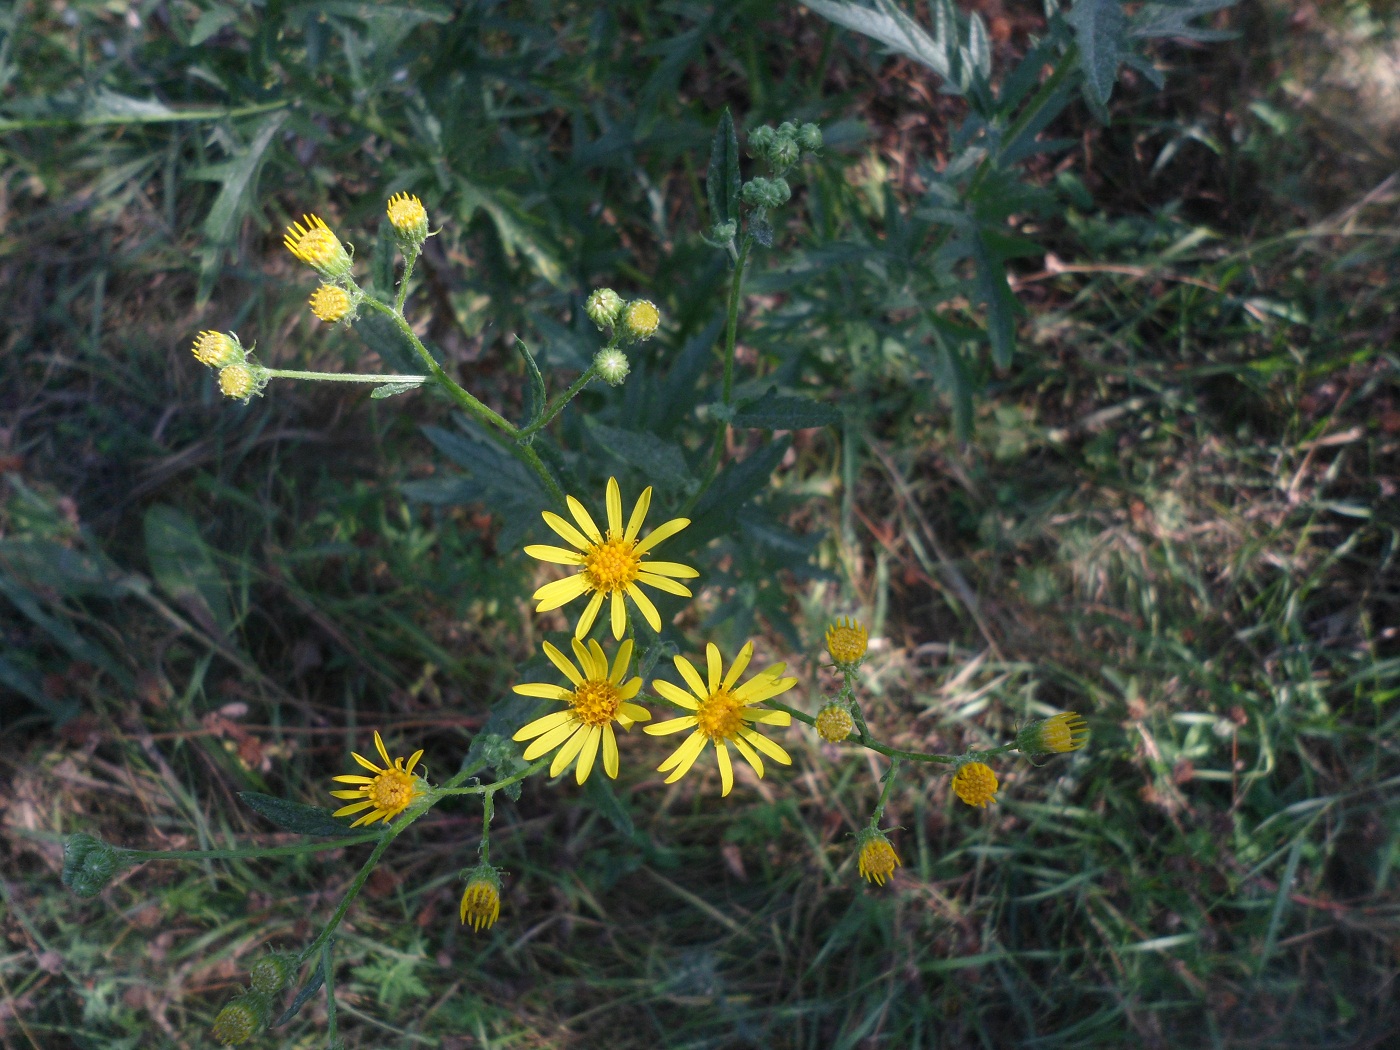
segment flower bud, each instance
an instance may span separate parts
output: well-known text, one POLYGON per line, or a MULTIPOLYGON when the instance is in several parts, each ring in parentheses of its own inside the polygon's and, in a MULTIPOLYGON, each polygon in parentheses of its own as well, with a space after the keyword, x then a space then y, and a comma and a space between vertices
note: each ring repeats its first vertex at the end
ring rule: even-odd
POLYGON ((191 350, 199 362, 211 367, 218 368, 243 361, 244 353, 235 334, 212 331, 199 332, 191 350))
POLYGON ((953 776, 952 783, 954 791, 961 800, 970 806, 984 808, 989 804, 996 801, 995 797, 999 784, 995 772, 983 762, 972 761, 961 765, 953 776))
POLYGON ((250 983, 254 991, 270 996, 275 995, 290 984, 297 972, 297 958, 295 954, 284 952, 270 952, 257 960, 249 970, 250 983))
POLYGON ((823 146, 823 137, 819 125, 812 123, 804 123, 797 133, 797 141, 802 150, 809 152, 815 152, 823 146))
POLYGON ((798 130, 797 126, 791 121, 784 121, 776 128, 776 137, 784 137, 795 138, 798 130))
POLYGON ((113 877, 126 866, 128 862, 122 851, 110 846, 94 836, 80 832, 68 837, 64 845, 64 863, 61 878, 61 882, 79 896, 89 898, 97 896, 113 877))
POLYGON ((600 331, 616 324, 625 304, 621 297, 611 288, 602 288, 592 292, 585 303, 585 313, 600 331))
POLYGON ((251 368, 245 364, 233 364, 222 369, 219 373, 218 381, 222 393, 229 398, 247 402, 252 395, 257 392, 257 377, 251 368))
POLYGON ((620 386, 630 371, 630 367, 626 354, 619 350, 614 348, 599 351, 594 359, 594 365, 602 379, 612 386, 620 386))
POLYGON ((338 322, 350 314, 353 308, 353 302, 350 295, 342 288, 336 285, 322 284, 313 293, 309 301, 311 311, 318 319, 330 323, 338 322))
POLYGON ((405 255, 416 256, 428 234, 428 219, 424 208, 418 197, 404 193, 400 193, 391 197, 387 204, 387 214, 396 239, 405 255))
POLYGON ((717 223, 710 229, 710 240, 723 244, 733 240, 738 231, 737 223, 732 220, 724 223, 717 223))
POLYGON ((463 873, 467 882, 460 906, 461 923, 470 923, 476 932, 483 928, 490 929, 499 916, 501 881, 495 869, 484 863, 463 873))
POLYGON ((652 337, 659 327, 660 315, 655 305, 647 300, 635 300, 625 305, 620 320, 620 327, 624 338, 630 341, 643 341, 652 337))
POLYGON ((767 188, 770 180, 762 177, 756 177, 741 185, 741 200, 746 204, 752 207, 767 206, 764 202, 768 192, 767 188))
POLYGON ((838 618, 836 622, 828 626, 826 634, 827 650, 833 661, 840 670, 854 670, 865 656, 868 642, 868 633, 863 624, 851 618, 838 618))
POLYGON ((751 157, 756 158, 765 154, 771 145, 776 135, 775 130, 770 126, 762 126, 748 133, 747 151, 751 157))
POLYGON ((829 743, 840 743, 849 737, 854 728, 853 719, 849 711, 843 704, 831 702, 821 709, 816 717, 815 728, 821 739, 829 743))
POLYGON ((211 1029, 211 1035, 216 1041, 225 1046, 241 1045, 268 1026, 271 1015, 271 1003, 268 996, 261 992, 253 990, 243 993, 231 1000, 217 1015, 211 1029))
POLYGON ((779 177, 771 179, 772 191, 777 202, 769 207, 775 207, 785 203, 791 198, 791 189, 786 179, 779 177))
POLYGON ((303 222, 296 222, 287 228, 284 244, 293 255, 310 266, 328 280, 335 281, 349 276, 352 265, 351 257, 339 239, 317 215, 303 215, 303 222))
POLYGON ((1035 722, 1022 728, 1017 734, 1016 748, 1025 755, 1038 755, 1069 752, 1081 749, 1089 739, 1089 729, 1084 719, 1076 713, 1063 713, 1044 720, 1035 722))
POLYGON ((857 843, 859 848, 858 865, 860 876, 881 886, 893 875, 894 868, 902 864, 887 837, 877 829, 867 828, 857 836, 857 843))
POLYGON ((795 137, 780 132, 769 149, 767 154, 774 168, 779 171, 785 171, 798 161, 800 154, 800 149, 795 137))

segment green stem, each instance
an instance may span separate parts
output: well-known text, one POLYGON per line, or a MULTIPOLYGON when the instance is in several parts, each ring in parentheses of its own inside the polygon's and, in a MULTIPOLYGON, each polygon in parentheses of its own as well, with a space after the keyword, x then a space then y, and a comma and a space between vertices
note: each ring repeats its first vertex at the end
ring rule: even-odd
POLYGON ((336 1045, 338 1030, 336 1003, 334 989, 333 966, 331 956, 332 942, 328 941, 322 946, 321 959, 321 966, 327 1002, 327 1035, 330 1047, 336 1045))
POLYGON ((397 314, 401 315, 406 298, 410 279, 418 256, 418 251, 411 254, 405 254, 405 266, 404 271, 395 300, 394 309, 397 314))
POLYGON ((207 850, 173 850, 169 851, 122 849, 126 855, 139 861, 195 859, 202 860, 224 860, 284 856, 289 856, 338 849, 380 839, 382 832, 375 832, 338 838, 325 842, 304 843, 273 847, 248 847, 207 850))
POLYGON ((382 856, 392 841, 418 818, 414 817, 391 826, 388 832, 384 834, 352 882, 344 897, 319 935, 299 956, 298 965, 302 965, 317 954, 340 923, 382 856))
POLYGON ((262 369, 267 377, 305 380, 383 384, 388 383, 412 383, 421 384, 430 377, 424 375, 353 374, 275 369, 262 369))
POLYGON ((883 815, 888 800, 900 765, 900 758, 895 757, 884 779, 884 786, 869 824, 870 828, 876 828, 883 815))
MULTIPOLYGON (((859 716, 858 705, 853 704, 853 711, 859 723, 859 731, 853 742, 891 758, 951 765, 966 757, 980 758, 1002 754, 1015 750, 1015 742, 982 751, 971 751, 959 756, 917 752, 890 747, 871 738, 859 716)), ((808 725, 815 725, 816 718, 771 698, 762 704, 768 708, 785 712, 808 725)))
POLYGON ((479 848, 479 860, 481 864, 489 864, 489 836, 490 826, 494 816, 494 791, 488 791, 483 794, 483 821, 482 836, 479 848))
POLYGON ((524 441, 549 424, 573 398, 577 396, 599 373, 596 365, 590 365, 563 394, 559 395, 549 403, 539 419, 527 426, 518 429, 515 435, 517 441, 524 441))
POLYGON ((389 305, 370 296, 363 301, 369 307, 389 316, 407 339, 432 376, 468 415, 487 427, 487 431, 500 444, 534 471, 550 496, 561 509, 566 505, 563 491, 533 449, 514 440, 519 435, 519 428, 491 409, 453 380, 436 362, 403 316, 389 305))
POLYGON ((465 787, 446 787, 435 789, 434 794, 440 797, 486 793, 498 790, 525 779, 541 769, 550 762, 550 755, 536 761, 526 768, 509 777, 491 784, 465 787))

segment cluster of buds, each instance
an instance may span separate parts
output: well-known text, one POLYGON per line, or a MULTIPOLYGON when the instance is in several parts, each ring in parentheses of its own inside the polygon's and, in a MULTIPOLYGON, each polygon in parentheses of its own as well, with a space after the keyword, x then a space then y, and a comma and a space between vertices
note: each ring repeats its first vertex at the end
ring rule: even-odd
POLYGON ((260 394, 268 381, 267 371, 251 357, 251 351, 243 347, 236 334, 231 332, 203 331, 198 334, 191 350, 199 362, 217 370, 220 390, 226 396, 246 403, 254 394, 260 394))
POLYGON ((79 896, 89 898, 97 896, 116 874, 128 865, 129 861, 125 852, 109 845, 96 837, 84 832, 79 832, 69 837, 64 844, 64 859, 61 882, 79 896))
POLYGON ((598 375, 611 385, 620 386, 630 371, 628 357, 618 346, 638 343, 651 338, 659 328, 660 314, 655 304, 646 299, 624 300, 614 289, 602 288, 592 292, 584 303, 585 313, 600 331, 611 329, 612 333, 607 346, 598 352, 593 363, 598 375))

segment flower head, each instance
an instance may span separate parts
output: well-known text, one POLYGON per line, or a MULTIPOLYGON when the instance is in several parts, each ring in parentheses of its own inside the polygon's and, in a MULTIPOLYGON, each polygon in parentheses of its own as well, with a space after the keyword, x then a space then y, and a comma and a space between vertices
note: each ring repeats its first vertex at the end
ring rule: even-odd
POLYGON ((605 348, 596 354, 593 363, 600 377, 613 386, 620 386, 630 371, 630 366, 626 354, 615 348, 605 348))
POLYGON ((199 333, 192 347, 192 351, 196 359, 201 363, 214 368, 220 368, 243 361, 244 354, 236 336, 216 331, 204 331, 199 333))
POLYGON ((594 623, 605 598, 610 599, 611 628, 615 639, 623 638, 627 616, 624 598, 630 598, 655 632, 661 630, 661 619, 652 601, 640 590, 639 583, 683 597, 691 597, 690 590, 673 579, 698 577, 696 569, 679 563, 643 560, 655 545, 691 524, 687 518, 670 519, 653 530, 643 539, 637 539, 654 491, 649 487, 642 492, 624 528, 620 490, 615 478, 610 478, 606 486, 607 533, 601 532, 583 505, 570 495, 566 503, 579 528, 551 511, 542 512, 546 524, 576 550, 547 545, 529 545, 524 548, 526 555, 548 562, 579 567, 576 574, 537 588, 532 597, 538 601, 537 613, 557 609, 586 593, 593 593, 574 630, 577 638, 585 637, 594 623))
POLYGON ((334 812, 333 816, 338 817, 369 810, 351 825, 352 828, 382 820, 389 822, 425 793, 421 779, 413 775, 413 770, 424 752, 421 748, 407 760, 400 758, 391 761, 380 734, 375 730, 374 740, 376 748, 384 763, 384 768, 380 768, 359 754, 352 752, 352 758, 374 776, 370 777, 359 775, 338 775, 332 779, 337 782, 360 785, 351 790, 335 790, 330 793, 337 798, 359 800, 334 812))
POLYGON ((619 294, 609 287, 592 291, 585 303, 585 313, 600 331, 616 324, 625 304, 619 294))
POLYGON ((687 773, 708 743, 714 743, 722 784, 722 795, 729 795, 734 781, 728 745, 733 744, 761 779, 765 772, 759 751, 783 765, 791 765, 791 758, 783 748, 755 731, 753 723, 788 727, 792 719, 788 713, 751 706, 789 690, 798 680, 794 677, 782 678, 783 664, 772 665, 740 685, 735 685, 753 656, 752 640, 741 649, 726 675, 723 671, 721 653, 712 642, 706 648, 708 677, 703 679, 694 666, 682 656, 675 656, 674 663, 692 693, 657 678, 652 686, 662 697, 694 713, 645 727, 647 734, 666 735, 693 728, 691 735, 657 768, 661 772, 671 771, 665 783, 673 783, 687 773))
POLYGON ((242 363, 235 363, 220 369, 218 380, 221 392, 229 398, 246 401, 258 391, 258 377, 252 368, 242 363))
POLYGON ((969 806, 984 807, 995 801, 995 794, 998 789, 998 780, 994 771, 984 763, 973 761, 961 765, 952 778, 952 786, 958 797, 969 806))
POLYGON ((591 638, 586 645, 576 637, 571 642, 578 666, 548 641, 543 644, 544 653, 573 687, 528 682, 513 687, 517 694, 566 702, 568 709, 553 712, 527 724, 514 735, 514 741, 535 740, 524 752, 525 761, 532 761, 559 746, 549 774, 557 777, 577 755, 576 780, 582 785, 589 776, 601 745, 604 772, 614 780, 618 774, 619 753, 612 724, 615 720, 625 729, 652 716, 645 708, 630 702, 643 686, 640 676, 624 681, 633 654, 633 641, 627 638, 619 648, 610 671, 602 646, 591 638))
POLYGON ((854 668, 863 658, 867 650, 868 634, 863 624, 851 618, 839 618, 836 622, 829 626, 826 633, 826 640, 828 652, 835 664, 841 669, 854 668))
POLYGON ((862 877, 881 886, 892 876, 895 868, 902 864, 887 837, 879 829, 867 828, 856 838, 859 849, 858 864, 859 873, 862 877))
POLYGON ((265 994, 255 990, 244 992, 229 1002, 217 1015, 211 1029, 211 1035, 216 1041, 225 1046, 240 1045, 246 1042, 256 1034, 266 1028, 271 1016, 271 1002, 265 994))
POLYGON ((643 341, 652 337, 659 327, 660 315, 655 305, 647 300, 634 300, 626 305, 621 314, 620 323, 624 338, 633 341, 643 341))
POLYGON ((1032 723, 1022 728, 1017 735, 1016 748, 1024 754, 1033 755, 1068 752, 1082 749, 1089 737, 1088 725, 1082 717, 1075 713, 1061 713, 1048 719, 1032 723))
POLYGON ((396 235, 400 240, 411 243, 416 247, 421 245, 428 233, 428 217, 420 199, 402 192, 390 197, 387 206, 387 215, 396 235))
POLYGON ((353 307, 351 296, 342 288, 336 285, 322 284, 315 290, 310 298, 309 303, 312 312, 318 319, 330 323, 338 322, 348 315, 353 307))
POLYGON ((287 228, 284 244, 292 254, 329 280, 337 280, 348 275, 352 265, 350 256, 339 239, 317 215, 303 215, 303 222, 295 222, 287 228))
POLYGON ((463 924, 470 923, 475 931, 491 928, 499 916, 501 882, 495 869, 484 863, 464 873, 466 884, 460 905, 460 917, 463 924))
POLYGON ((295 978, 298 968, 296 954, 287 952, 270 952, 253 963, 249 970, 249 979, 253 990, 269 995, 274 995, 283 989, 295 978))
POLYGON ((829 743, 840 743, 849 737, 854 728, 853 718, 845 705, 837 702, 830 702, 819 711, 815 721, 815 728, 821 739, 829 743))

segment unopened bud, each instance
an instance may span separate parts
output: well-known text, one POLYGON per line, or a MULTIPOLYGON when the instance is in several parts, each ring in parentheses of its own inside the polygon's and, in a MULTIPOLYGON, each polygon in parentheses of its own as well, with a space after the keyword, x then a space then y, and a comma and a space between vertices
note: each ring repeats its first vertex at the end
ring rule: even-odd
POLYGON ((762 126, 749 133, 747 147, 749 155, 756 158, 765 154, 773 141, 776 133, 772 126, 762 126))
POLYGON ((217 369, 243 360, 244 353, 235 335, 216 331, 204 331, 199 333, 192 347, 193 354, 200 363, 217 369))
POLYGON ((656 306, 648 300, 634 300, 625 306, 620 319, 620 325, 625 338, 631 341, 643 341, 652 337, 659 327, 660 315, 656 306))
POLYGON ((396 239, 405 255, 416 256, 428 234, 428 219, 424 208, 418 197, 404 193, 400 193, 391 197, 387 204, 387 214, 396 239))
POLYGON ((823 707, 816 717, 815 728, 821 739, 829 743, 840 743, 849 737, 854 728, 853 719, 849 711, 844 705, 833 702, 823 707))
POLYGON ((769 149, 768 156, 774 168, 779 171, 785 171, 798 161, 800 154, 800 149, 796 140, 795 136, 785 135, 780 132, 769 149))
POLYGON ((797 143, 805 152, 816 152, 823 146, 823 137, 819 125, 812 123, 804 123, 797 133, 797 143))
POLYGON ((70 836, 64 844, 64 861, 61 882, 79 896, 88 898, 97 896, 116 874, 129 863, 122 852, 92 835, 80 832, 70 836))
POLYGON ((599 330, 616 325, 619 316, 625 304, 623 299, 611 288, 601 288, 591 293, 585 303, 585 313, 599 330))
POLYGON ((297 958, 293 953, 281 952, 272 952, 258 959, 249 970, 250 983, 254 991, 270 996, 275 995, 288 985, 297 973, 297 958))
POLYGON ((710 239, 721 244, 726 243, 734 239, 738 231, 737 222, 731 221, 715 224, 710 230, 710 239))
POLYGON ((243 993, 231 1000, 217 1015, 211 1029, 211 1036, 223 1046, 239 1045, 246 1042, 259 1032, 266 1028, 271 1016, 271 1003, 268 996, 261 992, 253 990, 243 993))
POLYGON ((594 366, 602 379, 613 386, 620 386, 630 371, 630 367, 626 354, 616 348, 600 350, 594 358, 594 366))
POLYGON ((257 379, 252 369, 244 364, 234 364, 220 370, 218 379, 221 392, 228 397, 246 402, 256 391, 257 379))

